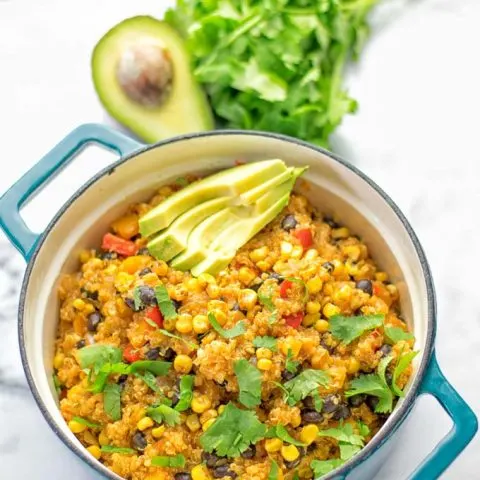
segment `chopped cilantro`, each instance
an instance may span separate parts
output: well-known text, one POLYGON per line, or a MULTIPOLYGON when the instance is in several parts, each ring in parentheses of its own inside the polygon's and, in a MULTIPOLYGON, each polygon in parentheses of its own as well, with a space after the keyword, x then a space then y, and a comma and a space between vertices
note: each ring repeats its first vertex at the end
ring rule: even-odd
POLYGON ((293 353, 291 349, 288 349, 285 366, 286 370, 291 373, 295 374, 297 371, 300 362, 296 361, 293 360, 293 353))
POLYGON ((157 302, 164 319, 169 320, 176 319, 177 315, 175 307, 172 301, 169 296, 168 292, 166 288, 163 284, 159 284, 154 289, 157 302))
POLYGON ((267 432, 266 437, 268 438, 272 438, 276 437, 287 443, 289 443, 298 446, 305 446, 305 444, 297 440, 290 435, 287 430, 284 426, 279 424, 270 428, 267 432))
POLYGON ((170 332, 164 329, 156 329, 164 335, 181 341, 187 344, 190 348, 195 349, 193 350, 198 349, 198 345, 181 337, 170 332))
POLYGON ((151 465, 161 467, 165 467, 180 468, 185 466, 186 462, 184 455, 179 454, 174 456, 157 456, 153 457, 151 461, 151 465))
POLYGON ((134 375, 144 381, 149 388, 155 392, 160 393, 161 393, 161 391, 158 385, 157 381, 156 376, 149 371, 145 371, 144 373, 134 373, 134 375))
POLYGON ((259 370, 245 359, 240 359, 234 363, 234 369, 239 385, 239 401, 248 408, 253 408, 261 403, 261 397, 262 375, 259 370))
POLYGON ((246 329, 244 320, 239 322, 232 328, 228 330, 223 329, 216 319, 213 313, 209 311, 208 315, 208 319, 213 328, 216 330, 219 335, 225 338, 229 339, 234 338, 241 335, 245 333, 246 329))
POLYGON ((138 286, 134 288, 133 295, 134 305, 135 311, 137 311, 141 310, 144 306, 143 302, 141 298, 141 291, 139 286, 138 286))
POLYGON ((297 403, 305 398, 320 386, 325 386, 328 384, 329 376, 324 372, 320 370, 306 369, 294 378, 283 385, 288 394, 284 395, 284 399, 290 406, 294 406, 297 403))
POLYGON ((176 411, 182 412, 186 410, 190 407, 191 402, 193 398, 193 391, 194 377, 191 375, 185 375, 181 377, 180 384, 179 400, 175 408, 176 411))
POLYGON ((277 320, 278 312, 276 309, 275 305, 273 302, 272 290, 270 287, 270 290, 268 294, 264 294, 260 289, 257 293, 259 302, 266 307, 269 312, 271 312, 271 315, 269 317, 269 323, 272 324, 277 320))
POLYGON ((266 436, 267 427, 259 421, 255 413, 251 411, 241 410, 231 403, 229 403, 221 414, 213 424, 200 436, 200 443, 204 450, 210 453, 215 451, 220 456, 237 457, 243 452, 248 449, 250 445, 255 443, 266 436))
POLYGON ((363 437, 367 437, 370 433, 370 431, 369 427, 365 424, 363 422, 359 421, 357 423, 360 435, 363 437))
POLYGON ((353 427, 350 423, 346 423, 335 428, 325 429, 327 430, 322 430, 317 434, 321 437, 328 437, 333 438, 339 442, 348 443, 346 444, 355 445, 361 447, 364 445, 364 439, 361 435, 354 432, 353 427))
POLYGON ((147 408, 147 416, 151 417, 154 421, 160 424, 164 422, 169 426, 173 426, 180 423, 180 413, 169 406, 164 404, 159 405, 150 407, 147 408))
POLYGON ((76 416, 71 419, 77 422, 90 428, 100 428, 101 426, 101 425, 91 422, 81 417, 76 416))
POLYGON ((418 353, 418 351, 412 351, 401 355, 398 360, 395 368, 393 373, 392 386, 391 386, 393 391, 397 396, 402 397, 404 396, 404 392, 398 387, 397 381, 400 376, 405 370, 416 356, 418 353))
POLYGON ((349 344, 354 340, 359 337, 366 331, 379 327, 383 325, 384 318, 384 314, 378 314, 374 315, 367 315, 346 317, 341 315, 335 315, 331 317, 329 321, 330 325, 330 331, 335 338, 342 340, 345 344, 349 344))
POLYGON ((129 454, 133 454, 136 452, 133 449, 124 447, 117 447, 109 445, 105 445, 101 446, 101 451, 105 453, 110 453, 129 454))
POLYGON ((118 363, 122 361, 122 349, 110 345, 98 344, 97 344, 84 347, 78 351, 78 358, 80 366, 84 370, 91 370, 97 375, 104 364, 111 363, 118 363))
POLYGON ((163 376, 167 375, 171 367, 171 362, 156 360, 151 361, 149 360, 140 360, 130 364, 130 372, 134 373, 141 371, 147 371, 157 376, 163 376))
POLYGON ((314 403, 314 407, 317 412, 321 412, 323 410, 323 406, 324 402, 319 393, 317 389, 316 389, 311 392, 311 393, 314 403))
POLYGON ((343 465, 344 461, 340 459, 331 459, 329 460, 322 460, 324 461, 317 460, 313 460, 310 465, 314 473, 315 480, 343 465))
POLYGON ((255 337, 253 341, 253 345, 257 348, 266 348, 271 350, 274 352, 278 351, 277 350, 277 339, 274 337, 266 336, 262 336, 264 337, 255 337))
POLYGON ((409 332, 405 332, 402 328, 398 327, 386 327, 384 328, 385 336, 394 344, 402 340, 407 341, 414 339, 414 335, 409 332))
POLYGON ((104 408, 105 412, 112 420, 116 421, 121 419, 121 388, 119 385, 112 383, 106 385, 104 391, 103 395, 104 399, 104 408))
POLYGON ((275 460, 271 460, 271 465, 269 473, 268 478, 267 480, 278 480, 279 478, 279 467, 276 461, 275 460))
POLYGON ((60 394, 62 385, 57 375, 55 374, 54 373, 52 377, 53 379, 53 383, 58 396, 60 394))

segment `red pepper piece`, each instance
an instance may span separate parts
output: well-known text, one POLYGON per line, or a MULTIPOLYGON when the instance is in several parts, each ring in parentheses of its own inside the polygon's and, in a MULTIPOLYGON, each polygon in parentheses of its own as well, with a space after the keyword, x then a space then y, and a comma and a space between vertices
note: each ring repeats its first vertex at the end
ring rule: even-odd
POLYGON ((298 329, 302 322, 305 315, 301 312, 293 314, 292 314, 285 317, 286 324, 294 328, 298 329))
POLYGON ((123 353, 123 357, 126 362, 131 363, 140 360, 140 352, 134 348, 130 343, 124 350, 123 353))
POLYGON ((287 298, 288 296, 288 292, 293 286, 293 282, 292 282, 289 280, 284 280, 280 286, 280 288, 279 292, 281 297, 283 298, 287 298))
POLYGON ((127 240, 117 236, 110 233, 104 235, 102 243, 102 249, 108 251, 114 252, 120 255, 125 256, 132 256, 137 253, 138 249, 134 242, 127 240))
POLYGON ((373 286, 373 295, 378 296, 381 292, 382 288, 379 285, 375 284, 373 286))
POLYGON ((309 248, 313 243, 313 239, 312 234, 310 229, 307 228, 303 229, 297 230, 293 232, 295 237, 299 240, 300 244, 305 248, 309 248))
POLYGON ((153 306, 149 307, 145 310, 146 316, 156 324, 159 328, 163 328, 163 316, 161 312, 157 306, 153 306))

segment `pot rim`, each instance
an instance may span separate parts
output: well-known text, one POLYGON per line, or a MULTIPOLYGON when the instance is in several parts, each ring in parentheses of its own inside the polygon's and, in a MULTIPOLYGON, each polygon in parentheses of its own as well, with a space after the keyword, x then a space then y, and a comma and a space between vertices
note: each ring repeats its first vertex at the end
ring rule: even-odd
POLYGON ((341 467, 322 477, 323 480, 341 479, 376 452, 399 427, 413 405, 424 377, 433 352, 436 329, 436 298, 431 271, 423 249, 418 238, 409 222, 394 201, 378 185, 359 169, 337 155, 323 148, 283 134, 251 130, 231 130, 225 129, 185 134, 147 145, 128 154, 101 170, 76 191, 60 208, 38 239, 30 260, 27 265, 21 289, 18 312, 18 337, 22 364, 30 390, 42 414, 50 427, 66 446, 89 466, 108 479, 118 480, 120 477, 89 455, 85 448, 80 447, 70 440, 50 414, 38 391, 30 369, 25 346, 24 321, 24 309, 28 284, 36 259, 45 239, 61 217, 74 201, 101 178, 114 172, 117 167, 146 151, 167 145, 197 138, 237 135, 253 136, 274 139, 304 147, 327 156, 351 171, 363 180, 378 193, 393 211, 407 232, 412 242, 421 265, 427 290, 427 328, 424 354, 416 375, 400 408, 392 414, 393 418, 388 428, 380 430, 364 448, 341 467))

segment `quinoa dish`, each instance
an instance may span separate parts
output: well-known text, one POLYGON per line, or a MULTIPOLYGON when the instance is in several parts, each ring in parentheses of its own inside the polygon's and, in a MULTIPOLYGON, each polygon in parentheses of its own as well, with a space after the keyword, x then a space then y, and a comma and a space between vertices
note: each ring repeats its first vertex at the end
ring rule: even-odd
POLYGON ((303 194, 292 193, 285 208, 267 225, 237 251, 227 267, 213 275, 179 270, 150 254, 146 238, 139 234, 139 219, 185 185, 181 182, 160 188, 149 202, 133 205, 105 229, 105 235, 99 248, 80 252, 78 271, 60 277, 58 289, 60 312, 53 364, 59 407, 68 426, 92 456, 121 477, 130 480, 296 480, 317 479, 344 464, 369 442, 392 412, 413 372, 414 338, 401 314, 397 288, 371 258, 367 245, 336 218, 329 218, 313 207, 303 194))

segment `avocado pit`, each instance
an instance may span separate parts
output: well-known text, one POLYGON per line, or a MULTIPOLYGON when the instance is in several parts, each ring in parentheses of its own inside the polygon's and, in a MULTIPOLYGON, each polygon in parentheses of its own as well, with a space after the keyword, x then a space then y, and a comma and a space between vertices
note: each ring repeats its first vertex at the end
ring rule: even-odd
POLYGON ((168 96, 171 89, 173 77, 173 67, 167 51, 159 45, 149 41, 142 41, 126 47, 120 56, 117 68, 117 80, 123 90, 130 99, 146 107, 156 107, 162 104, 168 96))

